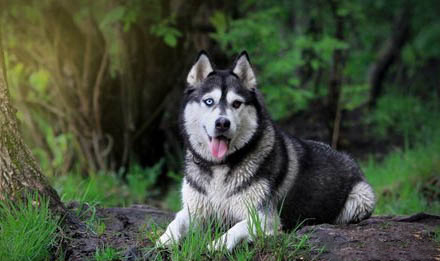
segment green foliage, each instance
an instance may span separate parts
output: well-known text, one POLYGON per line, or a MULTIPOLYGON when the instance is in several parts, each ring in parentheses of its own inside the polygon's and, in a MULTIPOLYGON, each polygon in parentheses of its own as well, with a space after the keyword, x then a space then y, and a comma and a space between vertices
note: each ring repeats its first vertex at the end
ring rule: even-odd
POLYGON ((122 22, 124 26, 124 31, 128 31, 129 30, 131 25, 135 22, 139 13, 134 10, 136 9, 129 8, 125 6, 117 6, 111 10, 107 13, 105 15, 101 21, 100 23, 100 27, 105 27, 111 25, 115 23, 122 22))
POLYGON ((369 93, 369 86, 366 84, 361 84, 357 85, 355 84, 353 85, 345 85, 342 90, 341 99, 341 103, 344 109, 351 110, 358 108, 364 104, 368 103, 369 93))
POLYGON ((37 158, 40 163, 40 166, 43 170, 48 176, 52 176, 62 169, 66 159, 66 155, 68 154, 71 149, 71 145, 73 142, 73 135, 70 133, 61 133, 57 135, 54 132, 53 128, 40 119, 39 124, 41 127, 41 129, 44 133, 49 150, 46 150, 40 147, 36 147, 32 149, 33 155, 37 158))
POLYGON ((429 136, 433 135, 432 130, 436 130, 439 126, 439 122, 435 120, 440 116, 440 111, 438 105, 438 99, 434 95, 430 101, 423 101, 419 98, 417 96, 397 93, 396 91, 393 91, 379 99, 377 106, 373 113, 370 114, 370 121, 373 123, 376 134, 383 138, 389 135, 399 135, 405 138, 406 145, 411 145, 407 142, 416 142, 423 141, 427 135, 429 136))
POLYGON ((63 201, 70 201, 74 200, 82 203, 97 204, 109 207, 112 206, 124 206, 136 203, 144 203, 150 197, 158 194, 158 190, 154 187, 157 179, 161 172, 164 161, 162 160, 151 167, 144 169, 137 165, 133 165, 126 174, 127 178, 127 182, 123 181, 120 174, 109 172, 110 173, 99 172, 96 174, 91 174, 87 177, 83 177, 76 173, 53 178, 54 187, 61 196, 63 201))
POLYGON ((99 203, 104 205, 113 206, 123 203, 124 194, 123 192, 127 193, 120 188, 120 181, 115 175, 111 174, 106 175, 102 174, 91 175, 90 177, 83 177, 79 174, 71 173, 70 175, 66 175, 55 178, 54 177, 53 186, 61 196, 62 200, 66 202, 74 200, 84 203, 99 203))
POLYGON ((304 109, 304 102, 298 106, 295 102, 302 101, 311 95, 306 89, 298 93, 291 89, 299 83, 298 77, 294 73, 294 69, 304 63, 301 56, 299 49, 290 48, 295 42, 291 34, 283 35, 280 28, 282 28, 282 18, 285 18, 285 13, 281 8, 276 6, 265 10, 260 10, 251 14, 246 18, 228 21, 229 19, 223 14, 219 12, 215 13, 210 22, 216 27, 217 32, 211 35, 212 38, 218 41, 223 50, 229 55, 237 53, 244 49, 252 54, 252 63, 255 65, 259 72, 258 76, 260 88, 265 95, 267 104, 272 115, 275 119, 279 119, 294 111, 293 108, 304 109), (227 23, 230 26, 226 29, 227 23), (280 56, 280 52, 284 53, 280 56))
MULTIPOLYGON (((145 3, 140 0, 135 0, 114 7, 109 11, 104 14, 100 23, 100 28, 111 28, 111 26, 118 23, 122 23, 124 32, 128 32, 133 25, 138 23, 146 18, 142 16, 142 10, 145 6, 145 3)), ((162 11, 161 6, 159 1, 150 1, 148 7, 151 15, 147 17, 152 23, 150 30, 151 34, 160 38, 163 39, 164 43, 171 47, 175 47, 177 45, 178 39, 182 34, 176 27, 175 16, 173 15, 167 17, 163 17, 160 15, 162 11)))
POLYGON ((58 227, 58 222, 56 218, 51 215, 48 205, 48 200, 36 195, 30 195, 23 201, 16 202, 16 203, 0 201, 0 260, 21 261, 26 260, 41 261, 50 259, 50 249, 55 246, 56 236, 56 231, 58 227))
POLYGON ((50 75, 48 71, 44 70, 40 70, 38 71, 32 72, 29 78, 29 84, 35 89, 35 93, 46 93, 50 79, 50 75))
POLYGON ((137 165, 132 166, 129 170, 129 172, 127 175, 127 185, 129 189, 129 192, 132 196, 132 200, 135 202, 142 202, 149 197, 151 197, 158 192, 153 190, 153 189, 157 179, 161 173, 162 166, 164 165, 164 158, 150 168, 143 169, 137 165))
MULTIPOLYGON (((440 167, 440 139, 438 137, 432 137, 433 140, 427 144, 422 144, 412 149, 404 151, 396 151, 391 153, 381 164, 371 160, 364 164, 364 171, 368 180, 372 185, 378 198, 375 214, 410 214, 420 212, 429 212, 435 214, 440 214, 440 202, 436 201, 428 202, 426 198, 422 195, 422 187, 426 184, 428 179, 433 176, 440 167)), ((439 130, 436 134, 440 134, 439 130)))
MULTIPOLYGON (((155 47, 167 46, 176 47, 183 34, 177 29, 176 14, 167 8, 161 1, 155 0, 150 1, 136 0, 117 2, 110 4, 106 0, 82 1, 61 4, 55 1, 33 1, 8 1, 4 8, 5 24, 5 46, 8 52, 7 57, 8 75, 12 97, 19 111, 18 116, 22 124, 22 130, 25 141, 31 148, 42 164, 44 172, 50 175, 64 175, 68 171, 76 168, 85 170, 94 164, 86 165, 103 154, 111 155, 113 147, 109 146, 110 153, 92 152, 91 136, 100 136, 97 125, 103 126, 102 137, 98 137, 99 146, 106 141, 117 144, 122 135, 116 137, 103 121, 108 120, 96 114, 110 108, 106 100, 117 93, 119 79, 127 79, 127 64, 124 59, 130 52, 135 38, 139 39, 138 45, 145 43, 143 39, 147 38, 153 40, 155 47), (80 43, 62 47, 58 37, 65 39, 70 37, 84 40, 84 46, 80 43), (47 15, 47 10, 52 8, 59 9, 61 14, 47 15), (55 30, 47 29, 53 25, 59 27, 55 30), (99 54, 93 51, 90 55, 87 50, 99 50, 99 54), (103 55, 102 60, 98 61, 97 55, 103 55), (102 94, 98 91, 92 91, 98 89, 105 89, 102 94), (21 23, 12 23, 17 18, 21 23), (65 22, 54 22, 57 18, 65 22), (98 77, 99 71, 105 74, 98 77), (78 51, 79 55, 71 56, 78 51), (85 49, 73 50, 78 47, 85 49), (139 32, 145 33, 140 37, 139 32)), ((116 157, 110 157, 99 162, 113 166, 116 157)), ((135 105, 129 105, 130 109, 124 109, 122 113, 139 110, 135 105)), ((129 96, 135 92, 122 92, 129 96)), ((111 104, 120 99, 115 97, 111 104)), ((135 119, 138 112, 132 112, 135 119)), ((119 106, 112 106, 115 111, 119 106)), ((110 111, 110 114, 120 112, 110 111)))
POLYGON ((171 47, 176 47, 178 39, 178 38, 182 36, 181 32, 176 29, 175 25, 175 21, 174 17, 169 17, 171 18, 164 19, 151 27, 151 33, 156 36, 162 38, 167 45, 171 47))
POLYGON ((387 155, 383 162, 377 162, 371 159, 365 164, 364 170, 368 180, 373 186, 376 192, 378 199, 376 214, 409 214, 424 211, 440 214, 440 201, 428 201, 422 193, 423 189, 432 189, 426 187, 429 179, 435 176, 437 171, 440 167, 440 122, 436 120, 440 112, 436 105, 436 97, 433 102, 423 102, 412 96, 384 95, 380 100, 377 108, 372 116, 377 126, 375 131, 382 135, 392 135, 396 133, 405 137, 406 145, 403 150, 397 150, 387 155))
POLYGON ((439 16, 440 10, 432 7, 436 5, 434 1, 422 1, 424 2, 415 1, 412 11, 414 17, 411 21, 411 25, 415 30, 411 31, 414 35, 412 43, 406 47, 413 50, 415 59, 407 60, 405 61, 408 66, 420 66, 428 60, 431 59, 438 59, 440 52, 438 48, 435 48, 435 43, 440 41, 440 31, 439 27, 440 23, 439 16))
POLYGON ((43 111, 42 108, 48 109, 52 111, 50 112, 63 114, 50 106, 50 101, 52 97, 52 91, 49 87, 52 81, 50 73, 46 70, 42 69, 32 71, 21 63, 16 63, 8 72, 8 77, 11 88, 11 95, 14 100, 18 101, 19 111, 17 117, 24 126, 23 130, 25 137, 29 136, 33 138, 37 136, 41 137, 40 143, 44 143, 45 147, 34 140, 30 142, 33 154, 38 160, 43 171, 50 176, 57 174, 62 169, 68 154, 72 152, 72 145, 74 142, 74 136, 69 132, 61 132, 57 130, 59 126, 53 124, 48 113, 43 111))
MULTIPOLYGON (((209 20, 216 30, 211 36, 229 56, 246 49, 251 53, 252 61, 258 72, 259 86, 265 95, 269 110, 275 119, 285 118, 299 110, 307 110, 310 100, 323 98, 329 85, 333 55, 336 50, 344 50, 344 63, 342 92, 348 94, 362 89, 362 95, 355 94, 354 100, 349 95, 342 101, 345 108, 352 110, 367 102, 370 87, 366 82, 367 72, 378 55, 378 51, 394 29, 390 17, 397 17, 403 6, 396 1, 384 3, 383 1, 337 1, 336 14, 344 19, 343 42, 335 37, 335 18, 328 2, 312 1, 269 1, 249 0, 240 5, 238 18, 232 18, 227 12, 215 11, 209 20)), ((413 7, 411 22, 417 34, 403 50, 403 60, 411 76, 415 74, 415 69, 426 63, 428 59, 440 56, 435 44, 440 36, 438 26, 438 10, 431 8, 433 1, 425 1, 422 5, 411 1, 404 3, 413 7)))
POLYGON ((210 35, 216 40, 225 52, 230 55, 237 53, 244 49, 251 53, 253 65, 257 68, 258 73, 259 87, 265 96, 272 117, 276 119, 284 118, 298 111, 307 109, 308 103, 313 99, 320 96, 316 89, 304 84, 299 70, 307 66, 316 71, 329 68, 335 50, 344 50, 349 47, 349 43, 338 40, 329 33, 318 37, 303 31, 296 31, 286 27, 290 12, 294 12, 294 6, 291 2, 275 3, 259 1, 254 1, 256 9, 251 12, 247 12, 243 18, 233 20, 229 18, 222 12, 215 12, 210 21, 216 29, 216 33, 210 35))

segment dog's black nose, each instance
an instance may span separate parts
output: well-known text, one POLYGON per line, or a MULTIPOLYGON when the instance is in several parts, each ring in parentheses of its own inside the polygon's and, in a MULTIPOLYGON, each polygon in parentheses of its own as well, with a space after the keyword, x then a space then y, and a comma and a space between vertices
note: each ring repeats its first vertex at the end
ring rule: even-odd
POLYGON ((227 118, 221 117, 216 120, 215 125, 216 130, 220 132, 224 132, 228 130, 230 127, 230 122, 227 118))

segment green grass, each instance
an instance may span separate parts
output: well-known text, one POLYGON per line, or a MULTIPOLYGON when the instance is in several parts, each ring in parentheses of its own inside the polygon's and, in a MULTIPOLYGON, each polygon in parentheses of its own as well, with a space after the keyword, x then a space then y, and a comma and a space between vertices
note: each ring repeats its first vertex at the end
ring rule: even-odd
POLYGON ((425 143, 421 143, 410 149, 399 150, 392 152, 380 163, 370 160, 362 166, 368 180, 375 190, 377 197, 377 204, 375 214, 411 214, 422 211, 440 215, 440 202, 436 201, 432 202, 428 202, 423 196, 420 189, 426 184, 428 179, 439 175, 440 165, 440 130, 437 134, 432 136, 430 141, 425 143))
POLYGON ((107 261, 120 260, 122 257, 122 255, 120 251, 111 247, 105 247, 103 248, 98 248, 95 253, 94 260, 97 261, 107 261))
POLYGON ((64 202, 74 201, 78 201, 82 203, 95 204, 102 204, 106 206, 112 206, 125 203, 123 200, 125 193, 119 186, 119 181, 115 175, 95 174, 85 178, 78 174, 72 173, 71 174, 57 178, 53 183, 55 188, 58 192, 64 202), (118 198, 117 194, 121 195, 118 198))
POLYGON ((143 169, 138 165, 134 165, 128 170, 126 182, 122 178, 122 174, 118 173, 108 172, 90 173, 88 177, 84 177, 77 173, 71 173, 68 175, 52 178, 52 183, 64 202, 73 201, 77 201, 91 205, 100 205, 104 207, 125 206, 137 203, 146 203, 151 196, 159 195, 159 191, 155 187, 156 181, 161 171, 164 161, 162 160, 150 168, 143 169))
POLYGON ((35 261, 50 260, 50 249, 55 246, 57 234, 56 233, 58 226, 58 220, 50 214, 47 200, 36 195, 30 195, 26 200, 15 203, 6 201, 0 202, 0 260, 9 261, 21 261, 30 260, 35 261))
POLYGON ((437 200, 429 202, 423 194, 422 189, 427 189, 435 194, 439 194, 439 187, 426 187, 430 179, 439 176, 440 164, 440 120, 440 98, 434 94, 429 100, 419 98, 411 93, 403 93, 402 90, 391 89, 379 99, 376 109, 368 115, 367 120, 373 124, 372 132, 377 139, 386 139, 391 136, 403 138, 404 147, 388 154, 381 162, 375 161, 373 155, 368 161, 361 164, 368 180, 375 190, 377 197, 377 203, 375 214, 413 214, 421 211, 440 214, 440 202, 437 200))

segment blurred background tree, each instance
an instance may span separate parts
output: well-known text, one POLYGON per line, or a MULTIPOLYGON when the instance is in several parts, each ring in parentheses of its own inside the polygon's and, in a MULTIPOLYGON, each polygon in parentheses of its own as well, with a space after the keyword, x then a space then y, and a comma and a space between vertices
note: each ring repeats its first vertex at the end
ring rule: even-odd
POLYGON ((65 209, 57 193, 49 184, 35 160, 31 152, 24 142, 19 131, 14 109, 10 100, 4 58, 2 31, 0 27, 0 201, 19 201, 26 198, 28 193, 37 193, 49 199, 51 209, 61 214, 65 214, 65 209))
POLYGON ((16 105, 23 135, 46 172, 56 181, 63 180, 63 192, 69 194, 65 184, 77 184, 78 180, 88 179, 89 185, 99 183, 104 191, 118 183, 128 187, 126 192, 146 198, 163 194, 166 188, 179 181, 182 155, 177 119, 181 94, 189 67, 199 50, 208 50, 219 67, 227 67, 239 51, 246 49, 258 74, 259 83, 272 117, 291 133, 301 137, 321 140, 365 160, 370 156, 381 159, 393 148, 412 148, 438 134, 438 110, 440 55, 440 5, 434 0, 415 1, 304 0, 248 0, 244 1, 122 0, 66 1, 44 0, 4 0, 0 3, 6 50, 6 56, 12 99, 16 105), (98 173, 104 173, 105 181, 92 181, 98 173))

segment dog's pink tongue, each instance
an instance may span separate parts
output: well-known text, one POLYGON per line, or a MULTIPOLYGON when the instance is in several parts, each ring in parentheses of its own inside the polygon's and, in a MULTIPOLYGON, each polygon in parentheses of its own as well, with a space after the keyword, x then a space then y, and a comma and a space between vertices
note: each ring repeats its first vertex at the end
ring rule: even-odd
POLYGON ((219 159, 223 158, 226 153, 228 149, 228 146, 225 140, 224 139, 212 138, 212 140, 210 144, 210 147, 212 155, 216 158, 219 159))

